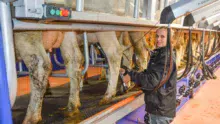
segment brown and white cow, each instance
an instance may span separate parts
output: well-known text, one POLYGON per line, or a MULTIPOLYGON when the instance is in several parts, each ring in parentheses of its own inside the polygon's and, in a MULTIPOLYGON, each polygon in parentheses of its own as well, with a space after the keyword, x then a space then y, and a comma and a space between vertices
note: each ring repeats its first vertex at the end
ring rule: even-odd
MULTIPOLYGON (((80 50, 80 40, 77 41, 77 36, 76 32, 67 32, 47 31, 43 32, 39 31, 26 31, 24 32, 16 32, 14 33, 16 53, 16 57, 24 60, 24 62, 29 70, 31 82, 31 97, 24 122, 22 123, 38 123, 41 119, 41 113, 43 97, 45 92, 48 81, 48 77, 51 71, 51 64, 49 58, 46 53, 45 49, 50 51, 53 47, 54 48, 60 47, 62 55, 66 68, 67 73, 70 80, 70 94, 68 103, 67 108, 68 109, 67 114, 70 116, 74 114, 79 112, 78 107, 82 105, 80 104, 79 91, 79 85, 82 79, 81 72, 81 68, 83 60, 83 55, 80 50)), ((91 42, 99 42, 105 53, 108 60, 109 68, 109 73, 108 77, 109 81, 107 90, 103 98, 100 103, 103 104, 108 103, 116 93, 116 88, 118 80, 119 71, 123 49, 118 40, 115 32, 97 32, 93 33, 88 33, 88 40, 91 42)), ((139 55, 139 60, 143 59, 142 63, 146 63, 145 56, 142 51, 144 50, 143 46, 143 42, 138 42, 135 48, 139 50, 138 57, 139 55)), ((135 41, 142 35, 141 32, 131 32, 131 38, 135 41)))

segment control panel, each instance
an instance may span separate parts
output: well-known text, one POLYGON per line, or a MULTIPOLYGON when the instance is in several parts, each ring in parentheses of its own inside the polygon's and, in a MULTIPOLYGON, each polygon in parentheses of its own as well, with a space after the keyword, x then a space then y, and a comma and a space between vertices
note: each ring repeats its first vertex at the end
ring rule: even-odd
POLYGON ((70 19, 71 17, 71 8, 67 7, 61 7, 53 5, 48 4, 44 4, 44 0, 18 0, 12 3, 15 8, 15 17, 18 18, 25 18, 48 19, 66 19, 70 19))
POLYGON ((71 18, 71 9, 66 7, 59 7, 52 5, 48 5, 44 4, 43 6, 44 10, 43 18, 52 18, 63 19, 67 19, 71 18))

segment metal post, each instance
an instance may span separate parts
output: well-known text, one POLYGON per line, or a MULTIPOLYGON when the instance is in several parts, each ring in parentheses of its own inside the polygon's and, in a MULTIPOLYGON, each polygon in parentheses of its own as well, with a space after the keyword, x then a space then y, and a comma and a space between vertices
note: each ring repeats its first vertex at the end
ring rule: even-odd
POLYGON ((90 48, 90 52, 92 64, 92 65, 96 64, 95 60, 96 62, 95 57, 94 49, 95 51, 94 46, 95 45, 91 44, 90 48))
POLYGON ((22 66, 22 62, 19 62, 19 71, 22 72, 23 70, 22 66))
MULTIPOLYGON (((4 51, 3 47, 4 49, 2 34, 3 33, 1 29, 1 24, 0 26, 0 69, 1 67, 0 74, 0 82, 1 80, 0 85, 0 123, 3 124, 12 124, 12 116, 10 103, 9 96, 8 86, 7 77, 5 61, 4 55, 4 51)), ((6 4, 0 1, 0 13, 2 10, 2 5, 4 4, 6 4)), ((0 23, 2 24, 1 20, 0 23)))
POLYGON ((84 35, 84 51, 85 61, 84 70, 82 71, 82 75, 84 75, 88 69, 89 63, 89 58, 88 47, 87 34, 85 31, 83 35, 84 35))
POLYGON ((133 17, 135 18, 139 18, 139 0, 135 0, 134 3, 134 13, 133 17))
POLYGON ((4 49, 4 53, 6 65, 7 78, 8 82, 10 98, 11 102, 11 105, 12 107, 15 101, 17 90, 17 75, 16 71, 15 56, 14 47, 13 38, 12 23, 10 7, 10 3, 8 3, 0 2, 0 19, 2 32, 4 49))
POLYGON ((143 11, 142 17, 145 18, 147 17, 147 10, 148 0, 144 0, 143 3, 143 8, 142 13, 143 11))
POLYGON ((169 0, 165 0, 164 3, 164 7, 167 7, 169 4, 169 0))
POLYGON ((156 0, 148 0, 148 6, 147 15, 147 19, 154 21, 155 17, 154 19, 155 16, 156 6, 156 0))
POLYGON ((139 5, 140 1, 138 0, 134 0, 134 16, 132 17, 137 18, 139 18, 139 5))
POLYGON ((159 2, 160 6, 159 8, 161 12, 164 8, 165 0, 160 0, 160 4, 159 2))
POLYGON ((80 11, 80 12, 84 11, 84 0, 76 0, 76 11, 80 11))

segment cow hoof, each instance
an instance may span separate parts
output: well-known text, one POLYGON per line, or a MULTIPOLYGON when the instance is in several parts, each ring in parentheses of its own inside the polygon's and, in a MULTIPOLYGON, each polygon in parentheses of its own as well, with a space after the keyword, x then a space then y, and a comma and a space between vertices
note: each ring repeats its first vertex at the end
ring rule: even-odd
POLYGON ((99 103, 99 105, 104 105, 110 103, 112 98, 103 98, 99 103))
POLYGON ((73 110, 72 111, 68 110, 64 112, 64 116, 67 117, 73 117, 75 115, 79 114, 80 112, 78 108, 73 110))
POLYGON ((42 120, 41 116, 40 118, 36 118, 32 117, 33 118, 28 118, 24 120, 22 124, 39 124, 42 120))
POLYGON ((47 89, 44 95, 52 95, 52 93, 50 89, 47 89))
POLYGON ((89 80, 85 80, 84 79, 83 84, 89 84, 88 81, 89 80))

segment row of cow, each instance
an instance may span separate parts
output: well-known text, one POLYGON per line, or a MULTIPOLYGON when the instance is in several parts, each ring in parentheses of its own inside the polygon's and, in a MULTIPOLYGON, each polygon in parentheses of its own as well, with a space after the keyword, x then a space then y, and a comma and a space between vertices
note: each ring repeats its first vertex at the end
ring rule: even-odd
MULTIPOLYGON (((41 114, 43 98, 48 82, 48 78, 50 75, 52 69, 50 60, 46 52, 50 52, 52 48, 56 48, 60 47, 62 56, 66 67, 66 71, 70 80, 70 93, 67 108, 67 115, 71 116, 79 112, 79 108, 81 105, 79 96, 80 90, 80 83, 83 79, 81 73, 84 59, 80 46, 82 45, 83 35, 77 32, 71 31, 72 32, 56 31, 25 31, 23 32, 14 32, 15 46, 16 57, 17 61, 23 60, 29 71, 29 75, 31 80, 31 96, 26 115, 25 119, 23 123, 37 123, 42 119, 41 114)), ((104 104, 109 103, 114 96, 115 96, 122 56, 126 56, 123 64, 131 69, 133 65, 132 61, 132 57, 135 52, 139 68, 140 66, 139 71, 146 69, 149 58, 149 54, 146 48, 150 49, 154 49, 154 45, 156 41, 155 32, 152 31, 147 34, 144 32, 115 32, 98 32, 88 33, 88 41, 91 43, 99 42, 101 46, 105 53, 108 60, 109 69, 108 80, 108 86, 105 94, 99 104, 104 104)), ((181 60, 184 60, 186 45, 188 41, 188 33, 178 30, 173 30, 172 34, 171 42, 176 52, 176 56, 177 66, 180 71, 184 64, 181 60)), ((192 45, 193 51, 196 51, 197 46, 199 43, 201 37, 201 33, 197 32, 192 34, 192 45)), ((214 38, 214 32, 213 35, 206 34, 206 40, 207 42, 210 36, 210 44, 213 44, 214 38)), ((193 55, 198 56, 198 53, 194 53, 193 55)), ((207 49, 211 50, 210 48, 207 49)))

